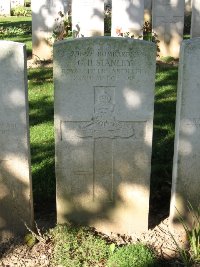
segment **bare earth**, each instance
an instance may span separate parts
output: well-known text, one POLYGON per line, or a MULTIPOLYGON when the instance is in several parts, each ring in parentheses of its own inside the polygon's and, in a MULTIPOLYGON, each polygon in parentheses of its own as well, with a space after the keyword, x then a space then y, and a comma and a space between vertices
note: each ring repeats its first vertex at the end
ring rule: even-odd
MULTIPOLYGON (((53 244, 49 241, 43 242, 39 242, 31 248, 27 246, 24 242, 22 238, 17 238, 6 243, 0 245, 0 267, 15 267, 13 266, 21 267, 43 267, 60 267, 62 266, 51 266, 50 261, 53 250, 53 244)), ((127 244, 136 242, 141 241, 142 243, 150 245, 154 249, 158 256, 167 260, 175 262, 175 258, 177 257, 177 250, 173 240, 169 232, 168 219, 166 219, 153 229, 146 232, 139 236, 130 237, 126 236, 115 235, 108 237, 119 244, 127 244)), ((178 235, 173 235, 177 241, 180 245, 184 245, 184 236, 178 235)), ((178 264, 174 266, 179 266, 178 264)), ((46 222, 47 224, 50 222, 46 222)))

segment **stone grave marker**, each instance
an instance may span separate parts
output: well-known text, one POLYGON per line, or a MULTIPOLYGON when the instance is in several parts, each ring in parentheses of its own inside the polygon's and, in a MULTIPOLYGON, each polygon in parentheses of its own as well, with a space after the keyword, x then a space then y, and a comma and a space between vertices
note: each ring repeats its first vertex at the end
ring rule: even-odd
POLYGON ((27 230, 24 224, 26 223, 31 229, 33 225, 33 208, 30 166, 29 126, 28 119, 27 77, 26 60, 26 52, 25 45, 8 41, 0 41, 0 99, 1 103, 0 108, 0 112, 1 116, 0 121, 0 242, 17 234, 24 234, 27 230))
POLYGON ((126 35, 127 32, 129 32, 131 37, 132 35, 137 36, 142 35, 143 31, 142 31, 144 19, 144 0, 113 0, 112 3, 112 33, 111 31, 112 36, 119 36, 121 32, 122 33, 126 35))
POLYGON ((18 6, 24 6, 25 2, 24 0, 11 0, 11 8, 14 8, 18 6))
POLYGON ((184 41, 181 48, 179 68, 178 89, 177 96, 176 119, 176 124, 173 169, 172 189, 170 215, 170 222, 175 229, 178 224, 179 212, 187 223, 191 223, 192 219, 192 215, 188 210, 188 200, 195 210, 196 210, 200 203, 200 163, 200 107, 199 103, 200 99, 200 78, 199 74, 200 64, 200 38, 196 38, 186 41, 184 41))
POLYGON ((192 10, 192 6, 193 0, 185 0, 185 15, 189 15, 190 14, 191 15, 192 10))
POLYGON ((200 37, 200 0, 193 0, 192 3, 192 11, 191 28, 191 38, 198 37, 200 37))
POLYGON ((57 223, 63 223, 70 220, 93 226, 106 233, 115 232, 130 234, 148 229, 149 193, 152 141, 153 115, 156 49, 153 43, 125 38, 103 37, 95 37, 64 41, 55 44, 54 49, 55 114, 57 197, 57 223))
POLYGON ((151 21, 152 7, 152 0, 144 0, 144 21, 152 22, 151 21))
POLYGON ((99 36, 103 36, 104 34, 104 0, 73 0, 72 3, 72 29, 74 37, 84 37, 99 36))
POLYGON ((184 18, 184 8, 185 2, 182 0, 153 0, 152 17, 152 22, 153 30, 158 36, 160 52, 160 56, 170 56, 175 58, 179 57, 180 44, 182 40, 183 36, 184 18))
POLYGON ((11 7, 10 4, 10 0, 0 0, 0 16, 4 15, 6 16, 10 16, 11 7))
POLYGON ((32 0, 31 4, 32 8, 32 32, 33 58, 43 60, 47 60, 51 58, 52 58, 52 37, 53 31, 56 27, 60 21, 60 17, 58 13, 60 12, 64 13, 64 10, 66 6, 66 0, 65 1, 57 0, 32 0))

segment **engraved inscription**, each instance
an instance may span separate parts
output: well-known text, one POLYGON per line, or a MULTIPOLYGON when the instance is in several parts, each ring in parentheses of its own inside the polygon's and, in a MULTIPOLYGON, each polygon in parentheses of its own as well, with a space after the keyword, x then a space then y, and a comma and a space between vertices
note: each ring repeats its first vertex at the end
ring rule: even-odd
MULTIPOLYGON (((147 121, 118 121, 115 117, 115 86, 96 86, 94 89, 94 107, 92 121, 61 121, 61 141, 66 141, 70 144, 77 144, 77 147, 70 148, 71 153, 76 155, 75 163, 73 173, 75 176, 79 176, 82 183, 89 177, 93 176, 93 200, 103 195, 105 196, 105 200, 109 201, 113 201, 114 192, 113 194, 114 172, 114 148, 116 139, 134 139, 144 138, 144 128, 147 121), (82 147, 88 146, 89 144, 93 147, 90 152, 92 154, 88 157, 93 159, 93 174, 92 172, 84 168, 84 162, 81 168, 81 163, 79 164, 78 154, 82 153, 82 147), (74 150, 78 152, 72 152, 74 150)), ((71 182, 72 186, 74 184, 72 180, 71 182)), ((73 195, 73 190, 70 191, 73 195)))
POLYGON ((187 120, 189 121, 185 123, 185 125, 190 126, 195 126, 196 128, 200 128, 200 118, 191 118, 187 120))
POLYGON ((6 122, 0 122, 0 134, 8 134, 17 128, 17 127, 16 123, 6 122))

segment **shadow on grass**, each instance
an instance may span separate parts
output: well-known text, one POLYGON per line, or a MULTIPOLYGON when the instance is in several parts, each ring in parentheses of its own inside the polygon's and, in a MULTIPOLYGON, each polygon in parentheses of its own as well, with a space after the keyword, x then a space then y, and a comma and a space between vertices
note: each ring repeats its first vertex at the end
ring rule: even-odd
POLYGON ((21 24, 26 24, 27 26, 31 26, 32 24, 31 18, 28 18, 27 16, 26 20, 23 16, 23 18, 19 17, 12 17, 9 19, 0 17, 0 26, 7 27, 20 27, 21 24))
POLYGON ((47 96, 44 96, 39 99, 32 100, 29 104, 30 112, 30 126, 33 126, 38 124, 42 124, 48 122, 53 122, 53 116, 54 112, 53 105, 51 101, 47 96))
POLYGON ((175 121, 176 105, 176 93, 177 87, 178 71, 177 67, 160 67, 160 65, 157 69, 155 95, 154 124, 153 146, 152 149, 152 160, 151 183, 150 211, 149 222, 149 227, 152 228, 159 224, 159 223, 169 215, 169 209, 171 193, 172 167, 173 160, 174 140, 175 121))
POLYGON ((36 69, 29 69, 28 75, 29 83, 29 114, 31 130, 31 156, 32 168, 33 190, 34 201, 36 214, 40 209, 40 214, 46 211, 46 214, 48 214, 49 210, 55 210, 55 186, 56 188, 55 179, 55 153, 53 121, 54 110, 53 101, 53 75, 52 68, 38 68, 36 69))

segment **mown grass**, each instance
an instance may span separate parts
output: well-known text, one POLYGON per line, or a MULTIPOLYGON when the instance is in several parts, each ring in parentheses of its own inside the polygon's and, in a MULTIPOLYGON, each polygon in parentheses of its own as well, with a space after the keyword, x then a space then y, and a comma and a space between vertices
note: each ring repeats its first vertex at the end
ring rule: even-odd
POLYGON ((1 17, 0 15, 0 40, 7 40, 24 43, 26 44, 27 54, 30 57, 32 54, 32 30, 31 32, 32 18, 30 17, 18 17, 14 16, 6 17, 1 17), (20 33, 18 29, 22 29, 24 26, 25 30, 20 33), (7 34, 4 34, 4 29, 7 29, 7 34), (9 33, 10 31, 10 35, 9 33))
POLYGON ((29 103, 30 129, 31 151, 32 170, 33 182, 33 186, 34 196, 35 202, 42 201, 46 200, 50 198, 55 197, 55 185, 54 150, 54 140, 53 117, 54 110, 53 109, 53 73, 52 68, 39 68, 35 69, 30 69, 28 73, 29 86, 29 103))

